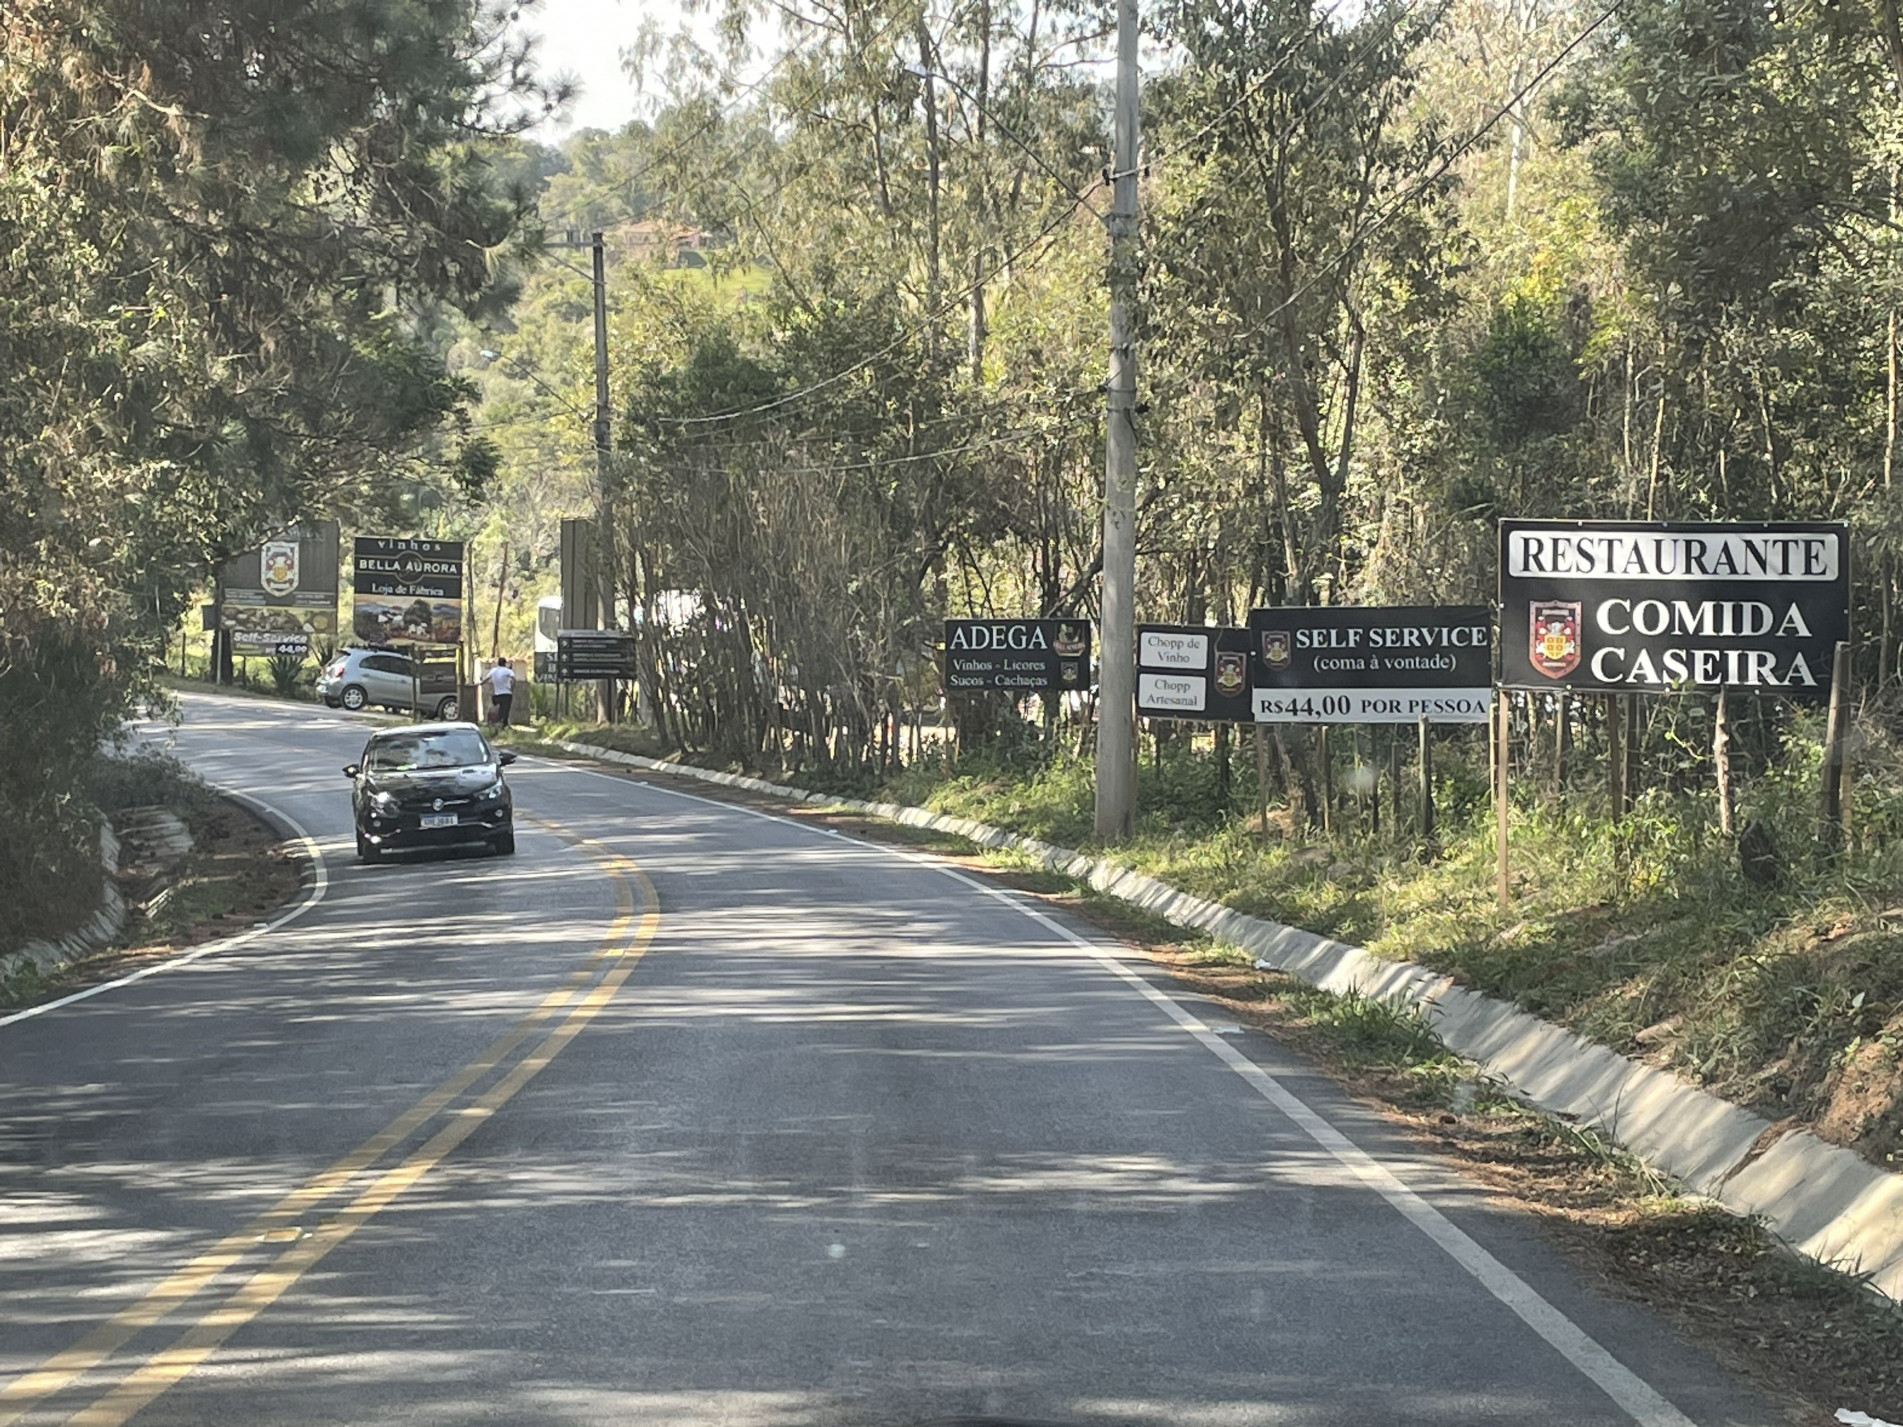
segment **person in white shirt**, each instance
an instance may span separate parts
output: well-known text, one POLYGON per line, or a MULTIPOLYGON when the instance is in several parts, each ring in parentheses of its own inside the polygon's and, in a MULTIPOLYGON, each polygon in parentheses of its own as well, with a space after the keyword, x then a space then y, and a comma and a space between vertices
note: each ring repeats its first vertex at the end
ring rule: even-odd
POLYGON ((510 713, 515 678, 508 659, 500 658, 487 677, 491 686, 493 701, 492 725, 507 726, 510 722, 510 713))

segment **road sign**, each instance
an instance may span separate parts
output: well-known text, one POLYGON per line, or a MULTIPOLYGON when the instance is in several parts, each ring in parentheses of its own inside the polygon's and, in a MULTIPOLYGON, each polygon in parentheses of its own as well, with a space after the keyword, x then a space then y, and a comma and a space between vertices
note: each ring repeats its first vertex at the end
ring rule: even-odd
POLYGON ((338 580, 338 526, 334 520, 290 527, 259 547, 223 563, 218 573, 217 625, 229 633, 233 654, 254 656, 306 656, 313 641, 332 642, 337 634, 338 580))
POLYGON ((946 620, 944 690, 952 696, 994 690, 1021 693, 1087 689, 1091 682, 1091 623, 1085 619, 946 620))
POLYGON ((1659 692, 1671 687, 1728 688, 1816 702, 1828 698, 1834 647, 1849 636, 1848 527, 1843 523, 1701 524, 1506 520, 1500 524, 1501 683, 1516 688, 1659 692))
POLYGON ((461 642, 466 548, 463 542, 380 537, 357 537, 354 542, 353 629, 358 638, 375 643, 406 641, 451 645, 461 642))
POLYGON ((1249 672, 1250 632, 1247 628, 1146 624, 1137 626, 1137 712, 1144 717, 1213 722, 1244 722, 1252 720, 1249 672))
POLYGON ((563 630, 557 634, 556 677, 564 681, 584 681, 608 679, 630 679, 636 676, 636 636, 617 631, 563 630))
POLYGON ((1424 717, 1433 722, 1485 722, 1492 706, 1492 612, 1484 607, 1282 607, 1252 611, 1250 623, 1254 718, 1271 723, 1415 723, 1424 717))

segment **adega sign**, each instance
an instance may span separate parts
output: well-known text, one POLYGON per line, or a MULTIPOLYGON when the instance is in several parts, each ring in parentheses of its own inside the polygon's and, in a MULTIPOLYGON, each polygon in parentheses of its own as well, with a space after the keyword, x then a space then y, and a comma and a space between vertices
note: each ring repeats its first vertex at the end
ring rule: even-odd
POLYGON ((1842 523, 1704 524, 1510 521, 1501 522, 1502 683, 1510 687, 1642 692, 1678 687, 1730 688, 1809 700, 1827 698, 1834 647, 1849 631, 1848 529, 1842 523))
POLYGON ((1089 687, 1091 623, 1084 619, 1021 619, 979 620, 961 619, 945 621, 944 687, 950 695, 995 689, 1023 693, 1042 690, 1080 690, 1089 687))

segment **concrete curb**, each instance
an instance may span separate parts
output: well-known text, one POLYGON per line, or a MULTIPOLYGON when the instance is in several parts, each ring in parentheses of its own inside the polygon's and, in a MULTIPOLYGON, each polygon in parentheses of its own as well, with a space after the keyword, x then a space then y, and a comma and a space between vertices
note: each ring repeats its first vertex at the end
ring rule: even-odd
POLYGON ((71 962, 106 947, 118 936, 124 925, 126 913, 125 902, 114 880, 119 869, 120 841, 109 822, 100 824, 100 842, 103 871, 102 900, 95 912, 78 928, 57 939, 36 939, 26 942, 15 951, 0 957, 0 977, 10 976, 31 965, 43 973, 50 973, 71 962))
POLYGON ((1760 1217, 1772 1232, 1801 1253, 1832 1267, 1864 1275, 1891 1299, 1903 1299, 1903 1179, 1803 1130, 1781 1130, 1772 1122, 1655 1068, 1639 1063, 1491 996, 1461 987, 1443 973, 1223 907, 1111 862, 972 821, 911 807, 828 796, 761 780, 564 741, 549 741, 563 751, 616 764, 738 789, 786 801, 827 805, 959 836, 987 848, 1016 850, 1051 868, 1187 928, 1202 929, 1326 991, 1354 991, 1414 1006, 1430 1017, 1445 1043, 1548 1112, 1593 1125, 1664 1174, 1740 1214, 1760 1217))

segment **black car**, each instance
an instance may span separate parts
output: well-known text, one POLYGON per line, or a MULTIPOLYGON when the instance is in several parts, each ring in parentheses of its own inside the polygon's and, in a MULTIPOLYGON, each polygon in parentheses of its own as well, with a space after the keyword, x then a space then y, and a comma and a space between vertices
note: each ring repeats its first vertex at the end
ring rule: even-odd
POLYGON ((512 794, 502 774, 502 767, 515 761, 515 753, 495 750, 474 723, 431 723, 393 729, 376 734, 366 744, 361 761, 342 770, 354 780, 353 799, 358 857, 365 862, 377 862, 384 852, 413 847, 485 844, 498 854, 514 853, 512 794))

